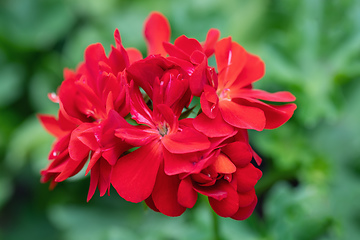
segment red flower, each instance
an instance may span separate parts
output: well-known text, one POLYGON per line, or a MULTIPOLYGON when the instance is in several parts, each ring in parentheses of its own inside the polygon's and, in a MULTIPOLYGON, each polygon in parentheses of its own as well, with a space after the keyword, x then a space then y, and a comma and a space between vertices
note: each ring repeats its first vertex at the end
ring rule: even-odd
POLYGON ((238 44, 231 41, 230 37, 217 42, 215 50, 215 55, 218 67, 218 86, 212 85, 206 85, 200 99, 202 109, 203 113, 199 114, 194 121, 195 128, 200 131, 211 137, 222 136, 229 134, 236 128, 247 129, 254 129, 260 131, 264 129, 272 129, 280 126, 286 122, 292 115, 296 108, 296 104, 274 105, 265 103, 257 99, 275 102, 285 102, 294 101, 295 97, 290 92, 284 92, 270 93, 260 90, 256 90, 252 88, 252 83, 259 79, 263 76, 265 67, 263 62, 256 56, 249 54, 238 44), (211 128, 214 124, 218 126, 217 128, 211 128))
POLYGON ((293 115, 296 104, 273 105, 262 101, 279 102, 295 101, 295 97, 287 92, 269 93, 251 88, 253 83, 264 75, 264 64, 259 58, 246 52, 241 46, 227 38, 218 41, 220 33, 215 29, 211 29, 203 43, 185 36, 178 37, 173 44, 169 43, 170 37, 170 27, 166 18, 159 13, 152 13, 146 21, 144 33, 148 47, 148 57, 142 59, 141 53, 135 49, 126 49, 122 46, 119 31, 114 31, 115 43, 107 57, 101 44, 90 45, 85 51, 85 59, 75 71, 64 70, 64 80, 56 94, 48 95, 52 101, 59 103, 58 118, 40 114, 39 119, 45 128, 57 138, 49 156, 50 164, 46 169, 41 171, 42 182, 50 181, 50 188, 76 174, 88 163, 85 176, 90 172, 90 183, 87 200, 91 199, 98 187, 101 197, 113 186, 121 197, 132 202, 139 202, 144 200, 149 207, 168 216, 179 216, 188 208, 194 207, 198 194, 206 195, 212 208, 219 216, 242 220, 251 215, 257 202, 254 186, 263 173, 249 162, 254 158, 257 164, 261 164, 261 159, 253 150, 249 144, 247 129, 261 130, 275 128, 286 122, 293 115), (187 118, 188 114, 196 107, 191 100, 200 96, 201 112, 191 113, 196 118, 187 118), (217 73, 214 67, 208 65, 208 59, 214 52, 217 64, 217 73), (130 115, 137 125, 132 125, 126 121, 130 115))
POLYGON ((211 145, 206 137, 187 124, 187 122, 179 121, 169 106, 163 104, 155 105, 152 112, 145 103, 139 90, 133 83, 131 89, 131 113, 134 119, 141 125, 137 127, 130 125, 117 129, 115 135, 132 145, 141 147, 119 159, 116 164, 113 171, 111 182, 121 197, 129 201, 138 202, 145 200, 152 192, 160 165, 164 163, 164 169, 165 173, 170 175, 185 171, 190 171, 194 166, 192 162, 184 160, 179 162, 173 155, 190 153, 206 149, 211 145))
POLYGON ((78 68, 76 72, 65 69, 64 74, 65 79, 59 89, 58 96, 53 94, 49 97, 55 102, 59 102, 60 108, 58 121, 53 117, 41 115, 39 117, 45 128, 57 138, 56 142, 49 157, 51 163, 46 170, 42 171, 42 182, 51 181, 51 189, 55 186, 57 182, 63 181, 79 172, 87 161, 91 151, 91 156, 86 175, 91 169, 91 175, 88 201, 92 197, 97 186, 99 188, 101 197, 110 187, 110 178, 112 167, 123 152, 131 147, 114 136, 114 129, 127 122, 117 115, 126 116, 129 112, 129 102, 128 87, 124 70, 141 56, 138 51, 133 49, 125 50, 121 44, 119 33, 116 29, 115 34, 116 47, 112 47, 112 51, 107 58, 101 44, 90 45, 85 52, 85 60, 78 68), (114 110, 116 114, 108 114, 114 110))

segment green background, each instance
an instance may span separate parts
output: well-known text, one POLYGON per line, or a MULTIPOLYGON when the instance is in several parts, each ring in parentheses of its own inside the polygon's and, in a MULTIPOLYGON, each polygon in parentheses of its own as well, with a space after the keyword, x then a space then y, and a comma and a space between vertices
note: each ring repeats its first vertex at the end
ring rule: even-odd
POLYGON ((48 184, 41 184, 39 171, 48 165, 47 156, 54 139, 42 129, 36 117, 37 113, 56 113, 58 106, 47 99, 47 93, 56 91, 62 80, 62 71, 64 67, 73 69, 82 61, 85 48, 91 43, 102 42, 107 52, 114 43, 113 34, 115 27, 119 29, 125 47, 136 47, 146 54, 146 48, 142 33, 143 21, 152 10, 160 11, 169 19, 172 29, 172 40, 183 34, 203 41, 209 28, 219 28, 223 37, 231 36, 249 51, 260 56, 266 62, 266 76, 255 86, 271 92, 282 90, 291 91, 297 98, 298 108, 290 121, 278 129, 260 132, 250 131, 251 143, 264 160, 260 168, 263 172, 263 177, 256 186, 259 202, 253 216, 241 222, 219 217, 220 231, 224 239, 305 239, 356 239, 360 234, 360 25, 360 1, 342 0, 221 0, 132 1, 66 0, 60 1, 38 0, 0 0, 0 240, 31 239, 75 240, 83 239, 212 239, 212 215, 207 202, 203 199, 193 208, 180 217, 170 218, 146 209, 143 204, 132 204, 121 199, 113 188, 110 196, 99 197, 97 192, 90 202, 85 202, 90 178, 78 177, 61 183, 52 191, 48 191, 48 184))

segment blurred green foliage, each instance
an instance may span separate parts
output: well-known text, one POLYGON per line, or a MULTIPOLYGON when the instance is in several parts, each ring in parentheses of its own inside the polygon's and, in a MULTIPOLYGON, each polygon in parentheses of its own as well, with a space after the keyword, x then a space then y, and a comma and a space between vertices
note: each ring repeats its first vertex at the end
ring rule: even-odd
POLYGON ((172 40, 183 34, 203 41, 209 28, 219 28, 223 38, 230 35, 247 49, 263 58, 267 67, 266 76, 255 85, 269 91, 288 90, 296 95, 298 108, 290 121, 275 131, 251 132, 251 143, 264 160, 262 166, 263 176, 256 188, 260 201, 253 215, 245 221, 239 222, 228 219, 219 219, 223 239, 347 239, 352 240, 360 236, 360 137, 360 0, 288 0, 284 1, 268 0, 228 0, 124 1, 70 0, 55 1, 43 0, 1 0, 0 5, 0 239, 54 239, 58 240, 99 239, 211 239, 211 214, 205 200, 179 218, 170 218, 145 209, 141 204, 133 204, 123 201, 113 190, 111 197, 94 197, 89 203, 85 203, 89 178, 77 178, 60 183, 53 191, 48 191, 48 186, 39 182, 40 176, 39 171, 47 166, 47 155, 53 140, 42 128, 35 117, 36 113, 56 113, 58 107, 47 99, 47 92, 54 92, 61 83, 63 67, 74 68, 83 58, 83 53, 87 45, 100 41, 108 52, 112 43, 114 29, 119 28, 125 47, 136 47, 145 53, 146 49, 142 34, 142 24, 148 14, 155 9, 168 17, 172 28, 172 40))

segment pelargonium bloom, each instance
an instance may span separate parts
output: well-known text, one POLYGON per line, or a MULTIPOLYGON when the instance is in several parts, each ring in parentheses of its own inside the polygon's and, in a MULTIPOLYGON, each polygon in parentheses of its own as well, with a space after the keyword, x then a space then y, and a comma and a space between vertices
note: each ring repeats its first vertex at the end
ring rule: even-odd
POLYGON ((184 158, 182 162, 172 156, 175 154, 185 154, 207 149, 211 145, 207 137, 187 124, 183 124, 174 113, 169 106, 162 104, 154 105, 153 111, 146 105, 137 86, 132 83, 131 88, 131 114, 138 124, 142 124, 137 127, 130 125, 123 127, 117 129, 115 135, 133 146, 139 146, 141 147, 118 160, 114 168, 111 182, 114 187, 121 196, 128 201, 139 202, 148 198, 152 191, 155 183, 156 176, 159 170, 160 165, 164 164, 164 170, 166 174, 170 174, 186 171, 188 167, 193 168, 193 163, 188 162, 184 158))
POLYGON ((260 79, 264 74, 265 67, 263 61, 258 57, 249 53, 242 47, 229 37, 221 40, 216 44, 215 51, 215 55, 218 68, 218 85, 206 85, 200 99, 201 107, 203 112, 197 116, 194 122, 195 128, 211 137, 222 136, 229 134, 236 128, 247 129, 254 129, 260 131, 264 129, 272 129, 280 126, 290 119, 297 106, 293 103, 281 105, 268 104, 260 100, 275 102, 290 102, 295 100, 294 96, 288 92, 269 93, 261 90, 252 89, 252 83, 260 79), (211 128, 215 123, 219 128, 211 128))
POLYGON ((49 94, 50 99, 59 104, 58 118, 47 115, 38 115, 42 125, 57 138, 49 155, 50 165, 41 172, 41 182, 50 181, 50 188, 76 174, 88 163, 85 175, 90 173, 90 183, 87 200, 91 199, 97 188, 102 196, 113 186, 119 195, 126 200, 137 203, 143 201, 152 209, 169 216, 179 216, 188 208, 193 208, 199 193, 207 197, 212 208, 219 216, 242 220, 251 215, 257 202, 254 186, 263 173, 251 163, 252 158, 259 166, 262 161, 249 144, 247 129, 263 130, 275 128, 285 123, 292 115, 296 107, 293 103, 277 105, 267 102, 290 102, 296 99, 290 92, 270 93, 252 88, 252 84, 263 76, 265 67, 260 58, 247 52, 230 38, 219 39, 221 33, 214 28, 209 31, 204 42, 184 36, 178 37, 173 44, 169 42, 171 32, 169 23, 163 15, 155 12, 146 19, 144 33, 149 53, 144 59, 138 50, 131 48, 125 49, 122 44, 119 31, 115 30, 115 43, 107 57, 101 44, 92 44, 85 51, 85 59, 74 72, 65 68, 63 81, 56 94, 49 94), (209 59, 214 53, 217 66, 209 66, 209 59), (195 107, 199 100, 201 106, 195 107))

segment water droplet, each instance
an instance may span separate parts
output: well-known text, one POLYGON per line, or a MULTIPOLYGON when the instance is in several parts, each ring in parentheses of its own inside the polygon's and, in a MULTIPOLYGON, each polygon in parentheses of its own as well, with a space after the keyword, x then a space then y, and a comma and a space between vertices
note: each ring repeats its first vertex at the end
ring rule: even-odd
POLYGON ((53 157, 56 157, 60 155, 60 152, 58 151, 54 151, 52 154, 53 157))

